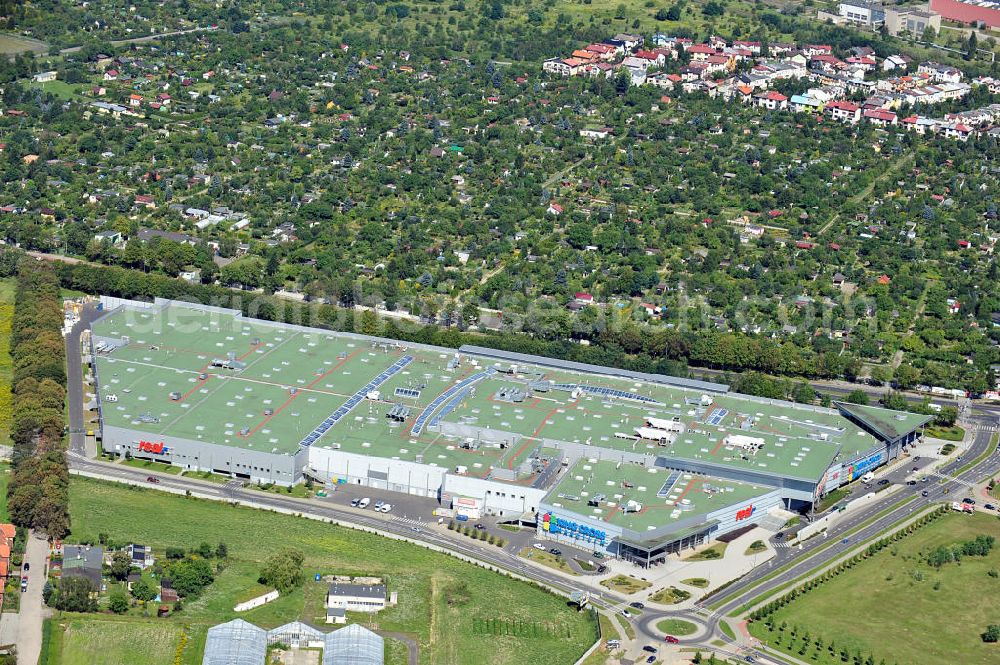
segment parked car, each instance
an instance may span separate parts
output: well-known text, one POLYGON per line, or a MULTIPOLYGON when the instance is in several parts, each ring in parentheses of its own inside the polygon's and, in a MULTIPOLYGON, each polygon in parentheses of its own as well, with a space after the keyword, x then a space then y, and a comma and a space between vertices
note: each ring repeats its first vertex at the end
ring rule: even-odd
POLYGON ((22 577, 21 580, 21 593, 26 592, 28 584, 28 578, 26 577, 22 577))
POLYGON ((389 513, 392 509, 392 504, 386 503, 384 503, 378 510, 379 510, 383 513, 389 513))
POLYGON ((363 509, 367 508, 370 504, 371 502, 370 498, 366 497, 365 497, 360 500, 360 501, 358 505, 359 508, 363 509))
POLYGON ((651 655, 646 659, 645 663, 653 663, 657 660, 655 655, 651 655))
POLYGON ((350 502, 350 506, 355 508, 359 506, 360 500, 359 498, 355 498, 350 502))
POLYGON ((670 635, 666 635, 664 638, 665 642, 672 644, 677 644, 679 643, 679 639, 677 637, 670 635))
POLYGON ((994 504, 988 503, 983 505, 986 510, 996 510, 996 506, 994 504))
POLYGON ((27 571, 30 570, 30 563, 28 562, 24 562, 23 565, 23 571, 27 571))
POLYGON ((154 484, 158 484, 160 481, 157 477, 151 476, 146 477, 146 481, 154 484))
POLYGON ((384 504, 385 503, 381 500, 375 502, 374 507, 375 511, 380 511, 384 504))
POLYGON ((603 564, 602 564, 598 566, 597 571, 598 574, 602 574, 606 572, 607 570, 607 566, 603 564))
POLYGON ((562 554, 561 550, 557 548, 549 548, 549 553, 555 556, 561 556, 562 554))
POLYGON ((599 551, 594 551, 592 555, 596 559, 603 559, 605 555, 604 554, 603 552, 599 551))
POLYGON ((650 653, 657 653, 657 648, 650 645, 642 646, 642 650, 647 652, 650 653))
POLYGON ((534 543, 533 546, 536 549, 542 551, 546 551, 546 549, 544 545, 540 543, 534 543))
POLYGON ((976 505, 976 501, 973 498, 969 497, 965 497, 967 498, 963 498, 962 503, 965 504, 972 506, 976 505))

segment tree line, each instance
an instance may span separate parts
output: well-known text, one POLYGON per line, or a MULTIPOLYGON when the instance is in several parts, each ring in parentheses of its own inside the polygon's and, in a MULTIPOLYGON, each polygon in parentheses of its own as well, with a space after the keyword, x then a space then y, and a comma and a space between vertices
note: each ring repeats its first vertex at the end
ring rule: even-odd
POLYGON ((8 487, 8 509, 13 523, 19 526, 39 529, 55 539, 63 538, 69 531, 68 494, 68 467, 63 443, 65 390, 65 348, 61 332, 63 321, 59 277, 50 266, 25 259, 18 264, 11 342, 14 402, 11 427, 13 475, 8 487))
MULTIPOLYGON (((610 326, 589 336, 590 345, 563 339, 545 339, 522 332, 508 330, 475 332, 455 327, 432 325, 409 325, 381 319, 371 312, 358 312, 333 305, 313 302, 297 302, 277 297, 232 290, 218 285, 194 284, 170 277, 107 266, 59 263, 54 269, 63 287, 91 293, 138 299, 160 297, 234 308, 253 318, 316 326, 333 330, 375 335, 404 341, 456 348, 464 344, 474 344, 500 349, 632 370, 686 376, 689 364, 733 371, 756 371, 772 374, 808 377, 838 377, 854 375, 854 368, 836 353, 819 352, 762 336, 706 330, 668 330, 651 328, 630 322, 610 326)), ((0 261, 0 268, 8 262, 0 261)))

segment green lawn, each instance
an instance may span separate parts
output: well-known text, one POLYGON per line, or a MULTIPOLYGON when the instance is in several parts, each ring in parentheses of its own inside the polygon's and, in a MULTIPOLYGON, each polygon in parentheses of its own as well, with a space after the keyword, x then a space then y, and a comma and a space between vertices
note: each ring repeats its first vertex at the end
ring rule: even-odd
POLYGON ((680 603, 690 598, 691 593, 685 590, 674 587, 666 587, 649 596, 649 601, 656 603, 667 605, 680 603))
POLYGON ((10 338, 14 304, 14 282, 12 278, 0 279, 0 445, 7 445, 9 441, 12 403, 11 401, 12 361, 10 354, 10 338))
POLYGON ((702 578, 692 578, 688 579, 682 580, 682 583, 687 585, 694 586, 700 588, 707 588, 709 585, 709 580, 702 578))
POLYGON ((711 560, 722 559, 729 543, 722 542, 718 542, 694 554, 683 557, 683 560, 688 561, 711 560))
POLYGON ((630 576, 619 574, 614 577, 601 581, 600 585, 617 592, 627 595, 636 593, 650 587, 651 583, 630 576))
POLYGON ((876 663, 884 658, 886 662, 913 665, 934 665, 947 662, 974 665, 994 664, 1000 656, 997 646, 984 644, 979 636, 989 623, 997 623, 998 616, 994 599, 1000 591, 1000 578, 990 576, 988 571, 1000 569, 1000 548, 995 548, 987 558, 965 557, 960 564, 947 564, 937 571, 923 562, 922 554, 940 545, 951 545, 985 533, 1000 538, 1000 521, 990 516, 949 514, 782 608, 775 615, 775 624, 787 623, 786 631, 769 631, 763 622, 750 624, 751 634, 800 658, 824 665, 841 663, 840 649, 873 654, 876 663), (815 659, 813 646, 800 654, 801 637, 804 632, 825 642, 815 659), (798 627, 798 638, 790 650, 788 637, 793 627, 798 627), (837 654, 828 653, 829 641, 835 641, 837 654))
POLYGON ((180 474, 183 469, 181 467, 149 460, 135 459, 128 459, 121 462, 123 465, 169 474, 180 474))
POLYGON ((925 429, 925 435, 929 437, 951 441, 962 441, 965 434, 965 430, 959 426, 943 427, 936 427, 932 426, 925 429))
POLYGON ((42 83, 32 81, 28 86, 46 92, 64 100, 78 99, 80 86, 68 83, 64 81, 56 80, 42 83))
MULTIPOLYGON (((566 600, 531 586, 413 545, 300 518, 85 479, 72 479, 70 492, 73 533, 68 540, 94 538, 101 532, 118 542, 139 541, 160 549, 170 545, 194 546, 202 542, 227 542, 231 560, 202 598, 186 603, 182 613, 157 623, 189 626, 190 643, 181 661, 186 665, 198 665, 207 626, 234 618, 233 603, 254 588, 261 564, 277 546, 296 547, 306 555, 307 585, 241 617, 269 628, 297 618, 315 622, 322 617, 323 584, 312 582, 312 573, 381 575, 399 596, 399 605, 373 617, 379 629, 408 633, 419 638, 421 663, 479 664, 560 663, 572 663, 596 640, 596 625, 588 613, 578 613, 568 607, 566 600), (537 624, 539 637, 500 636, 481 630, 485 618, 537 624)), ((389 655, 404 653, 394 645, 389 655)))
POLYGON ((9 515, 7 511, 6 501, 7 495, 7 486, 10 479, 11 471, 9 464, 5 463, 0 463, 0 522, 5 522, 9 521, 9 515))
POLYGON ((171 665, 180 642, 182 631, 181 624, 161 620, 121 621, 84 618, 76 618, 62 622, 52 628, 62 632, 62 648, 61 665, 91 665, 98 662, 104 665, 171 665))
POLYGON ((663 633, 678 636, 692 635, 698 630, 697 626, 691 622, 679 619, 664 619, 657 624, 657 629, 663 633))
POLYGON ((519 552, 519 556, 528 559, 545 566, 564 572, 575 575, 576 574, 563 557, 554 555, 547 551, 543 551, 530 547, 525 547, 519 552))

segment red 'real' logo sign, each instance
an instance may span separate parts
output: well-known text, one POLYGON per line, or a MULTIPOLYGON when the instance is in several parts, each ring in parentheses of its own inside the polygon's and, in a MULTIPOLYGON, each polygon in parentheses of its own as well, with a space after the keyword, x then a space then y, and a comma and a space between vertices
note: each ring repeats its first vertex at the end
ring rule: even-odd
POLYGON ((755 510, 754 506, 752 505, 747 507, 740 510, 736 513, 736 520, 739 521, 743 520, 748 519, 754 514, 755 510))
POLYGON ((154 443, 149 441, 144 441, 140 440, 138 443, 138 448, 140 451, 155 454, 163 454, 167 449, 163 442, 154 443))

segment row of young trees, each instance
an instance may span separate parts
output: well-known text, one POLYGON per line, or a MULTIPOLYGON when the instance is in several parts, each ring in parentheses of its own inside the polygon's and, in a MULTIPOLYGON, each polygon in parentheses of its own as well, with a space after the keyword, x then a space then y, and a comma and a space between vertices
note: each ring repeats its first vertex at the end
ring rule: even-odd
MULTIPOLYGON (((864 654, 856 650, 852 652, 832 640, 828 643, 819 636, 810 636, 809 632, 794 625, 790 627, 786 620, 779 621, 776 615, 783 607, 854 567, 923 527, 937 520, 948 512, 948 507, 942 506, 905 527, 872 543, 864 550, 798 587, 750 612, 748 617, 751 622, 762 622, 770 633, 776 633, 773 643, 789 652, 796 651, 801 657, 811 651, 813 661, 825 648, 832 657, 838 655, 842 662, 857 665, 876 665, 873 654, 864 654)), ((886 661, 882 659, 879 664, 884 665, 886 661)))
POLYGON ((63 444, 65 389, 65 348, 61 333, 63 317, 59 292, 59 277, 51 267, 34 261, 22 260, 18 267, 11 344, 14 403, 11 426, 13 475, 8 487, 8 508, 13 522, 19 526, 39 529, 55 539, 63 538, 69 531, 68 494, 68 468, 63 444))

